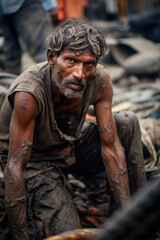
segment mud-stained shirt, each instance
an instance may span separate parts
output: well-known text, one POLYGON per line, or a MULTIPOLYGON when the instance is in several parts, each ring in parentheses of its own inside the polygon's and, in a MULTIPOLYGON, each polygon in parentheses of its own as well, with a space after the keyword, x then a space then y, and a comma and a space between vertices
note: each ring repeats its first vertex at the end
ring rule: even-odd
POLYGON ((82 127, 84 123, 86 114, 89 106, 93 104, 96 98, 103 76, 103 68, 101 65, 97 65, 96 70, 93 76, 88 80, 86 89, 84 95, 81 113, 78 117, 73 118, 68 131, 63 131, 59 128, 55 118, 53 104, 52 100, 53 98, 51 90, 51 70, 47 62, 43 62, 32 67, 23 72, 11 85, 5 99, 1 109, 0 118, 0 152, 7 151, 9 143, 9 129, 10 121, 12 113, 14 107, 13 98, 14 93, 20 91, 27 92, 33 95, 38 105, 38 116, 36 120, 35 127, 32 150, 32 152, 43 152, 48 151, 52 149, 69 141, 75 141, 80 135, 82 127))

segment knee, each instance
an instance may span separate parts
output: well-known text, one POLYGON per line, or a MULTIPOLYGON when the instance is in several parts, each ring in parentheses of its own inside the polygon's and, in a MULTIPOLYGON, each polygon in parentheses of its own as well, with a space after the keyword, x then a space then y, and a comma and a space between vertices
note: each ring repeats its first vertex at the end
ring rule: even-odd
POLYGON ((128 126, 129 125, 133 125, 131 124, 135 125, 140 123, 139 122, 138 118, 134 112, 128 111, 122 111, 118 112, 114 112, 113 114, 117 125, 118 124, 124 124, 128 126))
POLYGON ((126 132, 128 136, 129 135, 133 136, 133 133, 136 131, 140 131, 139 122, 138 118, 134 112, 128 111, 120 111, 122 112, 118 112, 114 113, 114 116, 117 127, 117 132, 118 130, 119 135, 124 135, 126 132))
POLYGON ((127 112, 124 112, 125 118, 124 116, 124 121, 126 121, 126 123, 128 126, 128 130, 135 131, 140 130, 138 117, 137 116, 134 112, 129 111, 125 111, 127 112))

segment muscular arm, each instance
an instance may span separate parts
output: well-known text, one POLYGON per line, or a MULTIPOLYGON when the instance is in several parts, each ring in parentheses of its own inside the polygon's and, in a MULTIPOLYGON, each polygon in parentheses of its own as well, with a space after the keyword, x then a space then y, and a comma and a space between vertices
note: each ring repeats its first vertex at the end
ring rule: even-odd
POLYGON ((102 156, 106 171, 109 183, 114 196, 117 207, 123 206, 129 201, 130 197, 129 189, 128 176, 126 164, 126 160, 124 150, 122 146, 118 137, 117 131, 114 119, 112 115, 111 106, 112 108, 112 98, 113 94, 112 83, 108 73, 104 69, 104 76, 103 80, 102 85, 98 94, 97 102, 95 106, 95 110, 97 121, 98 129, 100 134, 101 144, 101 148, 102 156))
POLYGON ((5 202, 8 215, 11 226, 13 237, 13 239, 17 240, 21 239, 25 240, 28 239, 26 213, 26 203, 25 180, 25 169, 30 157, 31 150, 34 130, 35 120, 38 110, 37 104, 34 98, 28 93, 23 92, 19 92, 15 94, 14 101, 14 108, 10 124, 10 142, 8 158, 7 164, 5 170, 5 202))

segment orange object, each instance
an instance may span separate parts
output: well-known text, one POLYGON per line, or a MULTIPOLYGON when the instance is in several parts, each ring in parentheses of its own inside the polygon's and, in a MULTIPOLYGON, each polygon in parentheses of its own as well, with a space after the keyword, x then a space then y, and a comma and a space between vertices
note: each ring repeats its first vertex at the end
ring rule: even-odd
POLYGON ((64 0, 57 0, 58 6, 58 18, 59 22, 61 22, 65 20, 64 9, 64 0))
POLYGON ((85 121, 91 121, 96 119, 96 117, 94 116, 92 116, 87 113, 85 119, 85 121))
POLYGON ((66 18, 76 17, 80 17, 84 15, 84 8, 83 1, 77 0, 65 0, 65 18, 68 19, 66 18))
POLYGON ((129 9, 127 8, 129 8, 128 4, 128 0, 118 0, 118 13, 119 17, 127 17, 128 15, 129 9))
POLYGON ((76 0, 57 0, 58 6, 58 20, 61 22, 69 18, 75 17, 79 17, 84 16, 84 1, 76 0))

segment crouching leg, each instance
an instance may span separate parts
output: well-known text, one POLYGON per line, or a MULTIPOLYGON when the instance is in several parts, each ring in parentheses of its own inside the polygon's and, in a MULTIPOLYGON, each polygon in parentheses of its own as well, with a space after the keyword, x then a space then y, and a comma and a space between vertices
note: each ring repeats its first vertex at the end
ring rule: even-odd
POLYGON ((142 148, 141 135, 138 118, 136 116, 133 112, 115 112, 114 114, 114 118, 116 123, 118 134, 119 137, 121 141, 121 143, 124 148, 126 156, 127 165, 129 180, 130 189, 131 195, 144 186, 146 182, 146 176, 144 166, 143 150, 142 148))

